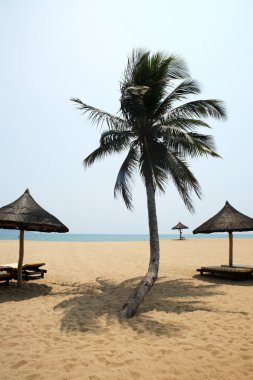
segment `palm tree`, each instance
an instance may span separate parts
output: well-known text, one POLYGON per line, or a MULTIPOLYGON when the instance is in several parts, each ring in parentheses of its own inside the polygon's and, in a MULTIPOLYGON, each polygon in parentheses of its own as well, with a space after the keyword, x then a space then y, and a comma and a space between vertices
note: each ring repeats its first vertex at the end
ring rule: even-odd
POLYGON ((114 190, 114 196, 121 195, 128 209, 133 209, 131 186, 134 172, 138 171, 144 182, 146 190, 150 240, 150 259, 147 273, 122 307, 120 317, 131 318, 136 312, 140 304, 157 279, 159 266, 159 240, 155 196, 157 189, 165 193, 165 186, 168 179, 173 181, 186 206, 190 211, 194 211, 191 196, 192 190, 200 199, 201 193, 199 183, 189 168, 186 157, 204 156, 219 157, 215 150, 212 137, 198 132, 199 127, 210 127, 202 118, 213 117, 219 119, 226 119, 226 112, 223 103, 218 100, 197 100, 180 103, 190 95, 196 95, 201 92, 198 83, 190 77, 185 62, 175 55, 166 55, 160 51, 152 55, 149 51, 133 50, 122 78, 120 86, 121 95, 120 102, 120 116, 115 116, 83 103, 80 99, 76 98, 71 99, 83 113, 88 113, 90 120, 97 125, 106 123, 108 129, 102 133, 99 147, 83 160, 85 169, 107 155, 129 150, 118 174, 114 190))

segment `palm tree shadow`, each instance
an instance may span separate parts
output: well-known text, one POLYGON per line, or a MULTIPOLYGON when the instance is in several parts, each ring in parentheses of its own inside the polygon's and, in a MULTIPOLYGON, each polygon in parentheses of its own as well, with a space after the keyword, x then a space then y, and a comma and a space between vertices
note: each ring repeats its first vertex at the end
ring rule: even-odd
MULTIPOLYGON (((55 310, 63 310, 63 315, 61 322, 61 330, 68 331, 94 332, 98 334, 114 323, 119 323, 117 316, 129 294, 135 289, 141 278, 133 278, 118 284, 102 278, 97 278, 95 284, 77 284, 66 286, 63 293, 69 298, 55 306, 55 310), (101 323, 101 317, 106 317, 106 325, 104 319, 101 323)), ((201 310, 212 312, 213 310, 207 306, 205 301, 200 298, 211 296, 217 293, 217 284, 196 286, 191 280, 182 279, 174 280, 165 280, 160 278, 146 298, 135 317, 129 320, 119 321, 141 334, 146 331, 156 335, 168 335, 177 334, 183 329, 183 325, 175 322, 163 323, 151 316, 149 312, 156 311, 169 314, 175 313, 179 314, 192 312, 201 310)))

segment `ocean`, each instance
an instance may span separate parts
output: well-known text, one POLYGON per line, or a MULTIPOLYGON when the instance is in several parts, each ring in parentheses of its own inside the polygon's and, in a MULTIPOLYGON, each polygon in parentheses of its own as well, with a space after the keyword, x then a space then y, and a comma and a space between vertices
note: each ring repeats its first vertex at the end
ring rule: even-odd
MULTIPOLYGON (((149 241, 149 234, 85 234, 63 233, 49 233, 35 232, 25 231, 25 240, 39 241, 68 242, 116 242, 139 241, 149 241)), ((191 234, 182 234, 187 239, 212 238, 227 238, 229 234, 225 233, 215 233, 211 234, 199 234, 195 235, 191 234)), ((19 230, 10 230, 0 229, 0 240, 19 240, 19 230)), ((159 237, 161 240, 166 239, 178 239, 179 235, 175 233, 173 234, 160 234, 159 237)), ((253 233, 233 233, 234 238, 253 238, 253 233)))

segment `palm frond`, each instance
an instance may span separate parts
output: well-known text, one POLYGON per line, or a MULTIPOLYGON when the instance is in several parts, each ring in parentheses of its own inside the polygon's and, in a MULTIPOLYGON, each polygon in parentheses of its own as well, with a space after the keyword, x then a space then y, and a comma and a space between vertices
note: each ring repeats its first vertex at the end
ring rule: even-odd
MULTIPOLYGON (((179 153, 182 157, 186 157, 188 155, 192 157, 203 156, 220 157, 215 151, 215 147, 214 140, 212 136, 198 133, 194 132, 188 131, 192 127, 192 123, 191 123, 182 126, 181 123, 175 126, 172 122, 172 126, 160 126, 154 129, 154 133, 160 140, 164 142, 168 150, 173 151, 179 153)), ((193 127, 200 125, 202 126, 202 123, 197 123, 193 122, 193 127)))
POLYGON ((140 173, 145 183, 151 182, 154 188, 158 187, 161 192, 165 192, 165 186, 167 179, 167 149, 163 142, 154 140, 150 143, 146 140, 142 146, 140 158, 140 173))
POLYGON ((185 61, 180 57, 176 55, 170 55, 166 60, 167 72, 168 78, 171 79, 183 79, 189 76, 189 73, 187 65, 185 61))
POLYGON ((162 124, 157 124, 157 127, 161 128, 166 132, 169 128, 169 130, 188 131, 193 131, 200 127, 204 127, 211 128, 207 123, 199 119, 185 118, 180 117, 182 118, 172 118, 162 119, 160 123, 162 124))
POLYGON ((200 88, 198 82, 190 78, 188 78, 185 80, 176 87, 159 105, 154 114, 154 121, 155 121, 159 118, 160 118, 171 108, 173 103, 176 101, 180 101, 185 99, 190 95, 195 94, 195 95, 200 93, 200 88))
POLYGON ((92 165, 96 161, 104 157, 109 154, 114 153, 118 153, 125 149, 128 145, 132 137, 132 131, 119 131, 109 130, 102 133, 100 140, 100 146, 84 159, 83 162, 85 168, 92 165))
POLYGON ((186 157, 188 155, 193 158, 197 156, 209 156, 219 158, 221 157, 215 151, 215 146, 213 137, 209 135, 205 135, 197 133, 190 132, 186 133, 177 134, 174 139, 171 135, 169 141, 168 139, 168 144, 170 148, 172 148, 175 152, 179 153, 182 157, 186 157))
POLYGON ((134 72, 136 71, 136 67, 137 67, 142 63, 140 62, 145 60, 149 57, 150 53, 151 52, 141 49, 133 49, 131 55, 128 57, 127 66, 123 74, 121 82, 121 92, 122 92, 127 88, 133 85, 137 85, 137 83, 135 83, 133 79, 135 76, 134 72))
POLYGON ((83 160, 83 164, 85 168, 89 167, 90 166, 96 161, 105 157, 109 152, 104 150, 102 147, 99 147, 96 149, 83 160))
POLYGON ((169 168, 169 173, 178 191, 186 206, 190 212, 194 212, 194 209, 191 198, 191 193, 193 190, 200 199, 201 195, 201 191, 200 186, 197 180, 193 174, 189 169, 186 162, 180 158, 176 153, 171 152, 168 154, 169 168))
POLYGON ((100 146, 107 148, 112 152, 120 152, 128 147, 130 142, 134 135, 132 131, 126 131, 111 130, 103 132, 100 138, 100 146))
POLYGON ((171 119, 173 118, 186 117, 200 117, 198 118, 213 117, 219 119, 226 119, 227 116, 224 104, 221 100, 211 99, 209 100, 200 100, 189 102, 175 108, 168 113, 167 117, 171 119))
POLYGON ((121 130, 125 130, 130 129, 130 127, 126 122, 126 121, 118 117, 107 112, 105 112, 97 108, 91 106, 84 103, 78 98, 71 98, 70 100, 77 104, 78 104, 77 109, 81 110, 83 114, 89 113, 88 118, 93 124, 100 125, 102 126, 105 121, 108 127, 108 128, 112 129, 121 130))
POLYGON ((185 143, 184 140, 181 145, 183 146, 183 151, 190 155, 191 157, 202 156, 209 156, 217 158, 221 158, 220 155, 214 150, 216 149, 213 136, 209 135, 206 135, 198 133, 197 133, 190 132, 186 134, 186 139, 185 143))
POLYGON ((138 149, 136 145, 132 144, 127 156, 124 161, 119 171, 116 181, 114 189, 114 195, 116 198, 119 194, 122 195, 124 201, 128 209, 132 209, 133 208, 132 201, 132 194, 131 187, 132 177, 135 169, 136 169, 139 157, 139 154, 138 149))
MULTIPOLYGON (((145 97, 146 112, 147 116, 151 116, 157 108, 161 100, 166 94, 167 87, 172 80, 185 78, 189 76, 185 62, 180 58, 174 55, 167 56, 163 53, 159 52, 153 55, 146 51, 134 51, 131 58, 128 61, 128 65, 121 82, 121 93, 124 94, 126 90, 130 87, 144 86, 150 89, 150 90, 145 97)), ((127 109, 122 109, 124 116, 127 109)))

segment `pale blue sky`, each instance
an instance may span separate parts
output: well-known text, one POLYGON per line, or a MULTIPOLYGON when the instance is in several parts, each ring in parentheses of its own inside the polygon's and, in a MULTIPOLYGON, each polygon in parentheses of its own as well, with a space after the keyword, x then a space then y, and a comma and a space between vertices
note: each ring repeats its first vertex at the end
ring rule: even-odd
POLYGON ((133 48, 146 48, 153 52, 160 50, 179 55, 187 61, 192 76, 200 82, 203 91, 199 98, 217 98, 225 101, 229 119, 225 122, 209 120, 216 143, 217 150, 223 159, 199 159, 191 162, 191 168, 201 184, 203 195, 202 200, 194 199, 195 215, 188 212, 172 184, 168 184, 166 195, 157 198, 157 213, 160 233, 172 233, 171 229, 179 220, 190 227, 189 232, 221 209, 227 199, 237 209, 253 218, 253 207, 252 194, 253 182, 251 154, 253 138, 251 114, 253 79, 251 72, 253 65, 252 41, 253 35, 253 2, 249 0, 179 0, 175 1, 165 0, 106 0, 0 0, 0 122, 2 163, 0 167, 1 186, 0 197, 0 207, 16 199, 29 187, 31 193, 40 205, 55 215, 70 228, 70 232, 93 233, 147 233, 148 229, 145 190, 137 176, 134 191, 135 212, 129 212, 120 199, 114 200, 113 189, 119 167, 125 155, 113 156, 98 163, 85 172, 82 166, 82 159, 97 147, 100 131, 93 126, 78 112, 70 101, 70 97, 78 97, 89 104, 113 113, 117 112, 119 107, 119 82, 126 65, 127 57, 133 48))

